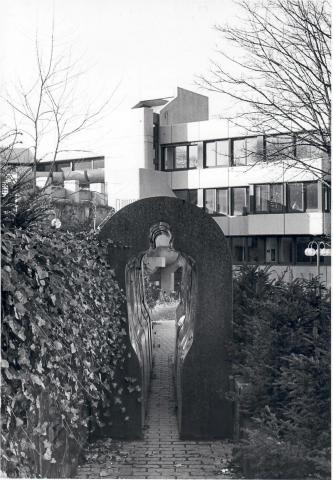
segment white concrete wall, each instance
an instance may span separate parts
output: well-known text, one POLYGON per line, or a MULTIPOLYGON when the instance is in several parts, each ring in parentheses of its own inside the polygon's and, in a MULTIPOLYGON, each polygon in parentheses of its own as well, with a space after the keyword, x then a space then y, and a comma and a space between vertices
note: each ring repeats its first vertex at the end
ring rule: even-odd
POLYGON ((324 227, 324 221, 327 226, 328 221, 323 219, 327 215, 320 212, 309 212, 311 213, 280 214, 259 214, 243 216, 231 216, 225 217, 221 216, 213 217, 221 228, 225 235, 230 236, 240 236, 247 235, 251 236, 258 235, 267 235, 271 236, 278 235, 320 235, 327 232, 327 228, 324 227))
POLYGON ((195 122, 201 120, 208 120, 209 112, 208 97, 182 88, 178 87, 176 97, 160 110, 160 125, 165 125, 180 124, 186 122, 195 122))
POLYGON ((175 195, 171 189, 169 183, 170 173, 152 170, 144 169, 139 169, 139 199, 160 196, 166 196, 175 197, 175 195))
MULTIPOLYGON (((206 168, 184 171, 175 171, 171 172, 171 185, 172 189, 202 188, 212 188, 227 187, 246 186, 251 184, 270 183, 288 182, 309 181, 317 180, 317 178, 310 170, 301 170, 291 167, 288 161, 283 164, 269 163, 260 163, 250 166, 224 167, 214 168, 206 168)), ((308 160, 312 167, 321 169, 323 161, 322 159, 308 160)))

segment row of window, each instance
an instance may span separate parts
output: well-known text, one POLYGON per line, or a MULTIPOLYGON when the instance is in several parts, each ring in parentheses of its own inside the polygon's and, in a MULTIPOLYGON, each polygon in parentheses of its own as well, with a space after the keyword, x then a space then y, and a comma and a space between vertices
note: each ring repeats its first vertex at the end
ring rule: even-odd
MULTIPOLYGON (((276 135, 267 137, 249 137, 238 139, 229 139, 210 141, 204 142, 204 168, 230 166, 238 166, 252 164, 258 161, 268 161, 277 160, 283 158, 314 158, 322 156, 323 152, 319 149, 311 145, 307 144, 306 140, 302 141, 302 135, 276 135)), ((190 169, 198 167, 198 142, 184 145, 172 145, 163 147, 162 152, 162 170, 168 171, 190 169)))
MULTIPOLYGON (((203 190, 203 204, 207 212, 214 215, 243 215, 249 213, 284 213, 282 212, 294 213, 318 211, 319 205, 319 189, 318 182, 294 182, 296 183, 262 184, 254 185, 254 194, 253 203, 250 207, 249 187, 212 188, 203 190)), ((173 190, 177 197, 196 205, 198 204, 198 192, 195 188, 188 190, 173 190)), ((323 201, 323 207, 324 211, 330 211, 330 188, 324 188, 323 201)))
MULTIPOLYGON (((67 161, 60 161, 55 163, 54 168, 52 168, 53 171, 60 172, 66 170, 77 171, 81 171, 95 169, 104 168, 105 164, 104 157, 97 157, 95 158, 86 159, 82 159, 67 161)), ((41 163, 37 164, 37 171, 41 171, 46 172, 50 171, 53 166, 52 162, 48 163, 44 162, 46 163, 41 163)))
MULTIPOLYGON (((294 237, 248 236, 250 237, 227 237, 230 247, 234 264, 248 263, 269 264, 280 264, 284 265, 297 264, 311 264, 315 265, 317 260, 317 256, 311 257, 306 256, 304 252, 312 238, 304 236, 294 237)), ((330 257, 320 257, 321 264, 330 264, 330 257)))

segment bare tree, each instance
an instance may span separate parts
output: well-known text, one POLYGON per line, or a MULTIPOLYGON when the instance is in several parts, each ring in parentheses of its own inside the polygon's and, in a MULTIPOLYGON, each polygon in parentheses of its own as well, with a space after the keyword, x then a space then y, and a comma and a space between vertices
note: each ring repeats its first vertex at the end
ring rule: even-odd
POLYGON ((48 180, 42 189, 36 189, 38 164, 46 159, 51 163, 47 179, 49 180, 55 168, 55 162, 59 154, 73 152, 88 152, 81 148, 73 148, 74 137, 92 127, 104 117, 114 92, 105 100, 88 104, 78 97, 78 84, 85 72, 80 68, 79 61, 73 62, 69 53, 64 52, 64 47, 58 48, 53 27, 48 46, 43 49, 37 37, 35 43, 36 60, 35 65, 35 78, 28 87, 18 80, 12 91, 0 96, 11 112, 13 128, 7 128, 4 124, 0 132, 0 161, 2 189, 1 194, 2 217, 12 218, 22 226, 35 221, 42 215, 47 214, 50 208, 50 200, 45 192, 48 180), (25 144, 25 152, 20 144, 25 144))
POLYGON ((98 104, 95 102, 84 107, 82 98, 80 104, 77 97, 77 90, 79 79, 85 72, 79 68, 79 62, 72 62, 70 54, 65 54, 63 47, 59 53, 55 39, 53 27, 46 55, 43 51, 37 38, 35 46, 36 58, 36 77, 30 86, 24 86, 20 81, 16 87, 14 94, 8 93, 2 98, 13 111, 19 129, 33 153, 33 189, 36 190, 36 176, 37 164, 46 158, 52 162, 52 166, 48 176, 52 175, 55 161, 60 153, 69 152, 87 152, 82 149, 69 149, 68 145, 73 142, 73 137, 83 131, 95 125, 96 121, 100 120, 112 97, 113 91, 109 98, 98 104))
POLYGON ((199 83, 207 89, 224 94, 238 103, 242 109, 233 117, 227 117, 234 123, 244 126, 253 134, 271 135, 272 146, 268 144, 270 159, 289 159, 293 167, 310 170, 320 179, 328 173, 329 168, 312 166, 302 159, 308 156, 315 150, 329 156, 331 152, 331 116, 330 45, 330 22, 329 5, 326 0, 271 0, 255 1, 241 0, 238 4, 245 14, 245 20, 239 22, 237 26, 223 26, 219 25, 215 27, 227 42, 218 50, 219 60, 212 62, 211 74, 200 77, 199 83), (236 50, 236 56, 229 54, 236 50))

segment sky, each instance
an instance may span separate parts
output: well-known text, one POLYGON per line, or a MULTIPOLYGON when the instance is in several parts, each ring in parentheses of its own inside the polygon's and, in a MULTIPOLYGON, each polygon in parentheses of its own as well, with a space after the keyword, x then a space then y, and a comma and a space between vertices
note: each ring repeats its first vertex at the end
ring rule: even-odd
POLYGON ((140 100, 171 95, 177 85, 210 96, 210 117, 215 118, 231 105, 220 94, 211 94, 196 85, 198 75, 209 73, 210 59, 216 58, 216 49, 221 40, 219 33, 214 30, 214 25, 234 20, 239 13, 233 0, 2 0, 2 12, 5 19, 0 30, 0 65, 2 76, 0 82, 1 96, 5 98, 9 93, 12 98, 14 88, 21 83, 26 88, 33 83, 36 63, 36 38, 43 54, 48 54, 53 21, 57 50, 62 56, 70 55, 72 61, 77 62, 77 67, 82 74, 77 87, 75 108, 87 104, 99 106, 106 100, 110 99, 101 122, 94 128, 72 140, 74 146, 91 150, 97 153, 108 155, 112 146, 111 138, 119 128, 120 120, 129 109, 140 100))

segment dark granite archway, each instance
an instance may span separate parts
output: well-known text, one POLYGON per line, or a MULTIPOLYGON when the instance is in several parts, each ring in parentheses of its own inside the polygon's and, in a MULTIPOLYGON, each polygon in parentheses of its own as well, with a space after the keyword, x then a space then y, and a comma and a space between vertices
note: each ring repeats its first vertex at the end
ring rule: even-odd
MULTIPOLYGON (((173 248, 193 260, 196 270, 196 293, 191 310, 193 337, 190 347, 183 356, 178 355, 175 374, 178 405, 178 419, 180 436, 184 438, 231 438, 233 430, 233 406, 227 396, 231 366, 227 345, 232 335, 232 276, 231 257, 225 237, 216 222, 203 210, 180 199, 168 197, 153 197, 132 203, 115 214, 106 224, 100 233, 100 238, 104 240, 110 239, 123 245, 122 249, 109 248, 109 260, 114 269, 120 286, 126 291, 125 271, 128 264, 141 257, 149 248, 149 232, 152 225, 163 222, 169 225, 173 236, 173 248)), ((129 437, 140 437, 142 433, 146 403, 134 395, 128 394, 125 399, 127 411, 130 418, 126 425, 114 423, 111 434, 129 437)), ((143 391, 142 364, 129 338, 128 345, 131 354, 126 358, 122 375, 128 378, 137 378, 141 380, 143 391)), ((152 328, 147 321, 146 329, 152 328)))

